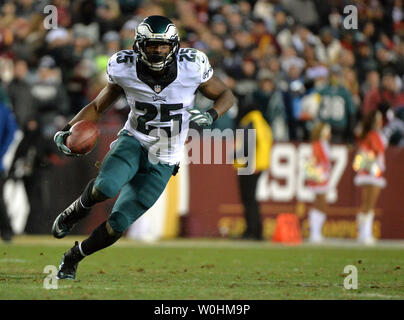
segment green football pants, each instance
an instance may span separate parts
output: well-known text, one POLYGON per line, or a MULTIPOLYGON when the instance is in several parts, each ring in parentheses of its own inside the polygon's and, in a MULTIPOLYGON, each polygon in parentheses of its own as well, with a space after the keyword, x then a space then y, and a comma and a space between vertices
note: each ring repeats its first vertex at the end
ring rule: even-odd
POLYGON ((101 169, 95 181, 94 188, 107 198, 113 198, 120 192, 108 220, 110 225, 114 231, 123 233, 135 221, 153 205, 158 199, 164 190, 173 172, 175 166, 163 163, 152 164, 148 158, 148 151, 140 144, 138 140, 131 135, 125 130, 123 130, 103 161, 101 169))

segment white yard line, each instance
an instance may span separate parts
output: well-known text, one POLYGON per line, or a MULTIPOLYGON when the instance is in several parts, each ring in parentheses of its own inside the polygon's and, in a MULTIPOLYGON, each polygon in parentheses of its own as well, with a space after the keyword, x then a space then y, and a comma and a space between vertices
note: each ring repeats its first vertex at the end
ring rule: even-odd
POLYGON ((0 263, 25 263, 29 261, 27 260, 21 259, 7 258, 2 258, 1 260, 0 258, 0 263))
POLYGON ((401 295, 388 295, 373 293, 359 293, 357 294, 353 294, 349 296, 356 297, 366 297, 373 298, 390 299, 403 299, 403 296, 401 295))

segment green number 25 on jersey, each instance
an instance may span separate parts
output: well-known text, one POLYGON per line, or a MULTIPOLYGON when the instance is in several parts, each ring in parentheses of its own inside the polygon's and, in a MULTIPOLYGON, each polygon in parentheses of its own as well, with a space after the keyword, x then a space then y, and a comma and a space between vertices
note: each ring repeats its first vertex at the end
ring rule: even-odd
MULTIPOLYGON (((183 104, 160 104, 160 122, 167 122, 168 126, 159 126, 160 129, 166 132, 168 138, 169 138, 178 134, 181 132, 182 122, 182 114, 170 114, 171 111, 179 110, 183 108, 183 104)), ((136 109, 144 111, 146 113, 137 118, 137 130, 142 133, 146 135, 150 134, 152 130, 156 130, 158 128, 152 125, 146 123, 150 121, 155 120, 158 115, 158 108, 154 105, 149 103, 136 101, 135 105, 136 109)))

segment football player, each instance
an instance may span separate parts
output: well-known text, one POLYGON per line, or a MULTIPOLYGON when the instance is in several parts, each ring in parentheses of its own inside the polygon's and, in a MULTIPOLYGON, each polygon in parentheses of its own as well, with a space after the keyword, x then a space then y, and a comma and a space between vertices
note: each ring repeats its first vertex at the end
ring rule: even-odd
POLYGON ((125 124, 104 160, 98 176, 89 182, 81 195, 55 219, 52 229, 53 235, 57 238, 62 238, 70 232, 75 224, 88 215, 93 205, 107 199, 112 198, 120 192, 108 219, 96 228, 89 237, 80 243, 76 241, 73 247, 64 254, 57 275, 58 279, 75 279, 78 264, 84 257, 113 244, 119 239, 128 227, 155 203, 165 188, 171 176, 176 173, 187 135, 190 120, 201 126, 208 126, 225 113, 234 103, 234 96, 221 80, 215 77, 207 57, 204 53, 192 48, 180 48, 178 32, 174 24, 168 19, 162 16, 150 16, 143 20, 137 27, 133 49, 120 51, 110 57, 107 66, 108 83, 94 100, 86 106, 60 131, 56 133, 54 139, 60 151, 68 155, 75 155, 64 145, 71 126, 81 120, 97 122, 103 114, 121 95, 125 95, 131 110, 125 124), (215 102, 210 110, 203 112, 193 107, 196 90, 215 102))

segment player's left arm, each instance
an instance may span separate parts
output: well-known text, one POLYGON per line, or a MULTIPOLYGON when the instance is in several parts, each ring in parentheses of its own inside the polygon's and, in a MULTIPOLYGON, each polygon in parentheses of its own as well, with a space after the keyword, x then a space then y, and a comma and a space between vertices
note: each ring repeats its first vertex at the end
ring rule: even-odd
POLYGON ((207 98, 214 101, 213 108, 217 114, 217 118, 219 118, 231 108, 235 101, 235 98, 232 92, 218 77, 212 76, 208 81, 204 82, 199 85, 198 90, 207 98))

